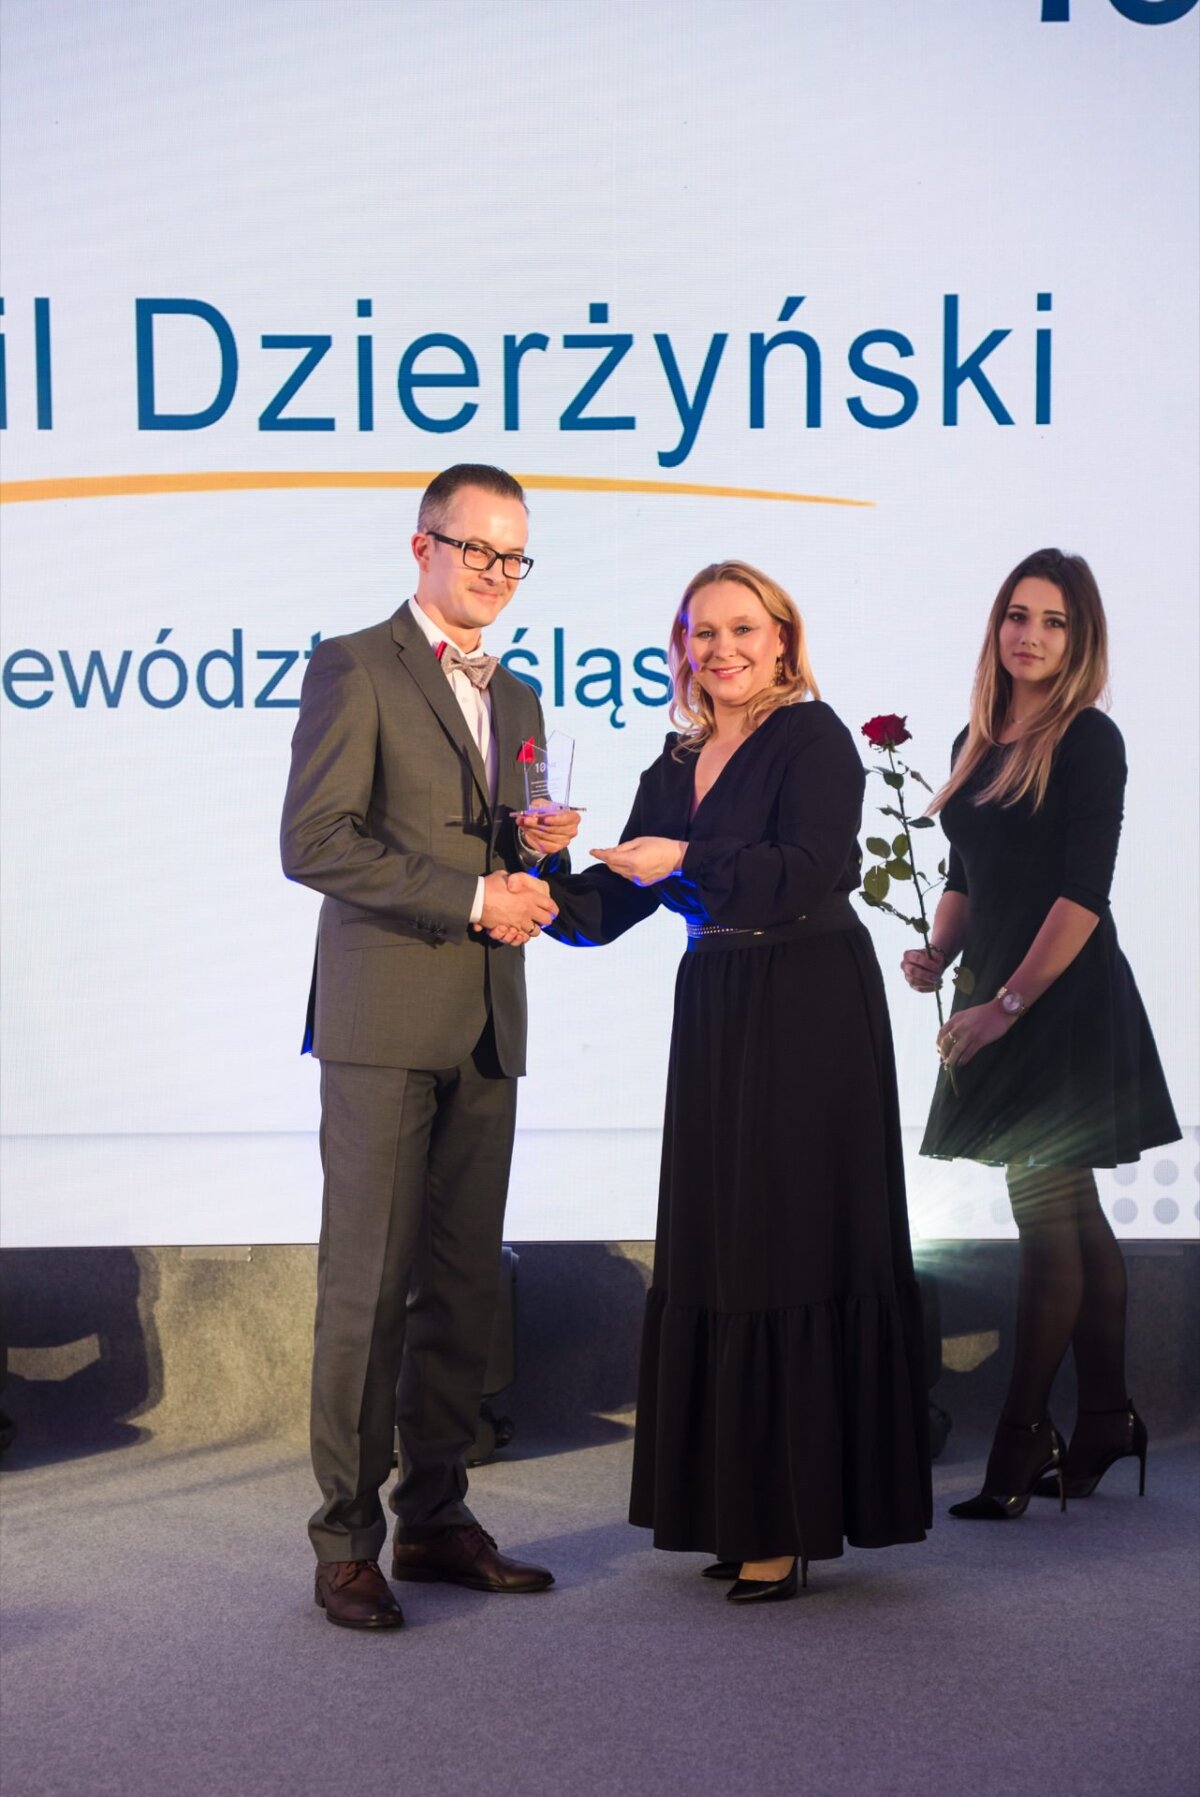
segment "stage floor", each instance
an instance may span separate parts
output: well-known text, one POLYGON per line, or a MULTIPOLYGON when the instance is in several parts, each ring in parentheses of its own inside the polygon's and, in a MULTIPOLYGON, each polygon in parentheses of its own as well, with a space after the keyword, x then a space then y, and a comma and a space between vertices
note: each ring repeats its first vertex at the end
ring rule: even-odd
POLYGON ((1151 1443, 1146 1499, 1138 1501, 1134 1462, 1116 1467, 1095 1497, 1068 1510, 1038 1501, 1018 1524, 969 1526, 945 1518, 946 1502, 978 1487, 986 1439, 957 1428, 935 1472, 937 1517, 927 1543, 816 1564, 800 1600, 759 1612, 734 1611, 699 1573, 701 1557, 659 1554, 623 1520, 631 1447, 627 1421, 592 1416, 578 1439, 528 1444, 473 1476, 479 1518, 505 1545, 554 1567, 555 1590, 519 1601, 440 1586, 399 1586, 409 1626, 393 1635, 365 1636, 331 1628, 311 1602, 312 1563, 303 1528, 314 1494, 303 1446, 293 1440, 248 1440, 186 1448, 155 1436, 61 1458, 20 1439, 5 1458, 3 1520, 5 1792, 13 1797, 261 1797, 391 1789, 418 1797, 584 1797, 671 1791, 1007 1797, 1020 1790, 1175 1797, 1200 1786, 1195 1692, 1200 1448, 1194 1432, 1151 1443))

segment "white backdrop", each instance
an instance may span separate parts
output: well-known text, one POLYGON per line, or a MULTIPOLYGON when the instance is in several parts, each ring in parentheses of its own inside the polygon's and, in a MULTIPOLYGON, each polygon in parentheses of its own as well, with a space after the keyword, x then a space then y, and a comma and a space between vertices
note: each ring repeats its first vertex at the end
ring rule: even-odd
MULTIPOLYGON (((316 1068, 298 1055, 317 900, 281 879, 275 837, 303 656, 313 639, 384 619, 412 591, 407 541, 423 479, 452 460, 494 460, 531 479, 533 572, 488 643, 541 685, 550 724, 574 734, 586 842, 610 843, 667 726, 660 650, 680 587, 707 560, 742 555, 782 579, 802 604, 822 692, 853 728, 879 710, 908 714, 912 761, 932 782, 944 775, 992 595, 1017 558, 1050 542, 1090 557, 1112 621, 1113 700, 1132 768, 1114 905, 1189 1137, 1105 1181, 1106 1201, 1127 1234, 1196 1234, 1197 474, 1195 11, 1173 24, 1138 24, 1108 0, 1074 0, 1068 21, 1042 21, 1042 0, 743 0, 743 5, 391 0, 229 6, 6 0, 3 10, 3 649, 5 1241, 20 1244, 313 1240, 319 1216, 316 1068), (772 333, 807 333, 769 352, 756 412, 754 366, 772 333), (284 403, 277 391, 307 357, 312 371, 284 403), (612 369, 590 399, 579 390, 609 354, 612 369)), ((607 952, 573 953, 544 942, 528 955, 533 1032, 507 1233, 515 1239, 650 1235, 677 924, 656 918, 607 952)), ((1000 1176, 920 1162, 914 1150, 933 1078, 932 1011, 892 971, 909 939, 894 920, 872 917, 897 1031, 915 1227, 929 1237, 1006 1232, 1000 1176)))

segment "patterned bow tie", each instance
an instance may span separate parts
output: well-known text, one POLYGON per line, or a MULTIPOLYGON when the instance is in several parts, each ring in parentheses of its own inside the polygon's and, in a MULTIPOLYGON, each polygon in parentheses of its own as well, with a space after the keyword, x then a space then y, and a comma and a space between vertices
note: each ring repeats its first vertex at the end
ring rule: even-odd
POLYGON ((442 642, 436 652, 440 665, 448 676, 457 671, 461 671, 475 687, 481 690, 486 689, 498 664, 498 658, 480 652, 467 657, 454 645, 448 642, 442 642))

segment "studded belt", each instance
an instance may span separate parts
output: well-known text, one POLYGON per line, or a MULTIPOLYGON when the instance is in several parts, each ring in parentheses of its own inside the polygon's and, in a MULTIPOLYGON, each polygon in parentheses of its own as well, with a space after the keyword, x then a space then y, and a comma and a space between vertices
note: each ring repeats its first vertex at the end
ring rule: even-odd
POLYGON ((810 912, 781 924, 757 927, 724 926, 690 918, 686 919, 688 953, 766 945, 834 933, 862 927, 861 922, 853 910, 848 893, 834 893, 819 901, 810 912))

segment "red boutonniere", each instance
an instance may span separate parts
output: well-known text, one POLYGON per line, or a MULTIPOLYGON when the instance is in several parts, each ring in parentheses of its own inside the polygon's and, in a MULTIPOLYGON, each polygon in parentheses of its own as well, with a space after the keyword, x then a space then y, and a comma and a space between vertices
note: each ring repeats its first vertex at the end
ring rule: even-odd
POLYGON ((516 760, 517 764, 531 764, 535 759, 535 742, 531 738, 523 742, 517 751, 516 760))

